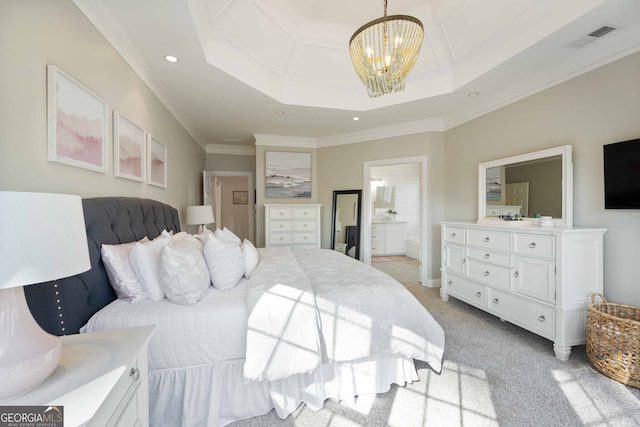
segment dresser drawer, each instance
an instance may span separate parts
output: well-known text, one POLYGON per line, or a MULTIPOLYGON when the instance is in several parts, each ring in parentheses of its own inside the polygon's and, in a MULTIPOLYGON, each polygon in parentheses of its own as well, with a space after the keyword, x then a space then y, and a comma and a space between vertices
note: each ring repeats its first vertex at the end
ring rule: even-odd
POLYGON ((282 232, 291 231, 292 229, 292 225, 291 221, 271 221, 269 226, 270 230, 270 231, 275 232, 281 231, 282 232))
POLYGON ((456 227, 446 226, 444 230, 444 241, 450 243, 464 244, 464 228, 460 227, 456 227))
POLYGON ((466 262, 467 266, 467 275, 472 279, 480 281, 489 285, 509 290, 511 287, 511 269, 506 267, 495 265, 472 259, 468 259, 466 262))
POLYGON ((550 339, 554 339, 554 311, 551 307, 515 296, 511 294, 494 289, 488 289, 489 310, 500 317, 519 325, 533 332, 550 339))
POLYGON ((447 276, 446 285, 447 293, 457 298, 470 303, 476 306, 483 308, 487 308, 487 290, 486 286, 468 280, 462 277, 451 274, 447 276))
POLYGON ((512 267, 512 256, 507 253, 497 252, 478 248, 466 247, 467 254, 467 258, 474 259, 490 263, 500 265, 507 267, 512 267))
POLYGON ((305 207, 306 208, 293 208, 293 218, 296 219, 315 219, 316 215, 317 209, 313 208, 309 208, 305 207))
POLYGON ((511 233, 499 231, 485 230, 467 229, 467 244, 484 248, 505 251, 511 251, 511 233))
POLYGON ((291 219, 293 215, 293 210, 290 208, 271 208, 270 211, 270 217, 272 220, 277 219, 291 219))
POLYGON ((296 232, 293 236, 293 242, 296 244, 315 244, 316 242, 316 237, 315 233, 296 232))
POLYGON ((316 221, 310 220, 312 221, 299 221, 297 220, 293 222, 293 230, 296 231, 315 231, 316 227, 316 221))
POLYGON ((292 242, 292 237, 291 233, 276 233, 270 235, 269 242, 272 245, 276 245, 291 244, 292 242))
POLYGON ((550 235, 537 235, 525 233, 514 233, 514 252, 519 254, 554 259, 555 257, 555 237, 550 235))

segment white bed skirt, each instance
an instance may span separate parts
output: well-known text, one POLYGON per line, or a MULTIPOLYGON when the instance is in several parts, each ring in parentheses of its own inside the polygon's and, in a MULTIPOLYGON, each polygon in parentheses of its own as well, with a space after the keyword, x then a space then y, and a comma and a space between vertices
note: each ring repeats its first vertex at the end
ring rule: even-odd
POLYGON ((403 385, 419 379, 412 360, 399 355, 383 353, 359 361, 324 365, 310 373, 297 375, 273 382, 255 382, 245 380, 243 376, 244 358, 188 368, 166 369, 149 371, 149 382, 150 425, 155 427, 168 426, 223 426, 234 421, 264 414, 275 408, 277 415, 284 419, 303 403, 313 410, 322 409, 325 400, 330 399, 354 401, 354 396, 387 392, 393 383, 403 385))

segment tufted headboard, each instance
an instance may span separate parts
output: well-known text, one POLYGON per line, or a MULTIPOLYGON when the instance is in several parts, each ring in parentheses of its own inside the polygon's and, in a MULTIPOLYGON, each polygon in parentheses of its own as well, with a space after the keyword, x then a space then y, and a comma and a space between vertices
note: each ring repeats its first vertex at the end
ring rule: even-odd
POLYGON ((109 282, 101 257, 101 244, 117 244, 137 241, 146 236, 151 239, 160 235, 163 229, 176 232, 180 231, 178 210, 168 205, 154 200, 126 197, 87 198, 82 200, 89 250, 91 269, 84 273, 59 280, 24 287, 26 299, 34 318, 45 331, 55 335, 64 335, 77 333, 93 314, 114 300, 116 296, 109 282))

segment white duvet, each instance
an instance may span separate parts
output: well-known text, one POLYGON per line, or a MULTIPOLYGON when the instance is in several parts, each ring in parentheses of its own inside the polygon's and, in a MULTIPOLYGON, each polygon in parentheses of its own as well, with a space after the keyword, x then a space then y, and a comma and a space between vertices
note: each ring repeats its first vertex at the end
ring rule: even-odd
POLYGON ((362 359, 378 353, 398 354, 427 362, 435 371, 440 371, 444 344, 444 331, 423 306, 398 282, 381 272, 335 251, 321 250, 295 251, 272 249, 261 252, 261 262, 248 284, 248 314, 247 352, 244 370, 245 377, 254 380, 276 380, 300 373, 308 372, 324 363, 362 359), (259 270, 261 279, 254 282, 253 278, 259 270))
POLYGON ((440 371, 444 344, 444 331, 420 303, 398 281, 358 261, 331 250, 292 251, 283 249, 260 249, 260 262, 248 280, 243 278, 233 290, 219 291, 211 286, 203 299, 191 306, 177 305, 166 299, 159 301, 146 300, 132 303, 116 300, 95 314, 83 328, 82 332, 156 324, 157 329, 149 344, 149 370, 156 370, 203 365, 221 361, 244 359, 244 375, 249 381, 276 380, 312 371, 322 364, 360 359, 381 353, 398 354, 427 362, 436 371, 440 371))

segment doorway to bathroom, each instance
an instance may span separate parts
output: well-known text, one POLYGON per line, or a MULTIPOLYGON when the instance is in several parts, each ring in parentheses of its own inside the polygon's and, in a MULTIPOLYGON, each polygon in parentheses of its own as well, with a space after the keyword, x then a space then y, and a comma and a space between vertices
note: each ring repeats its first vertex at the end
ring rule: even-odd
POLYGON ((428 234, 427 185, 427 156, 421 156, 364 162, 363 209, 362 261, 385 272, 400 281, 407 281, 428 284, 429 255, 427 250, 428 234))

